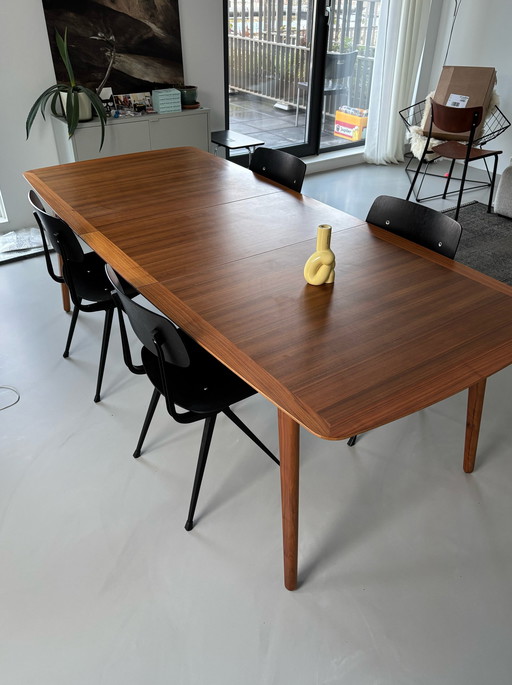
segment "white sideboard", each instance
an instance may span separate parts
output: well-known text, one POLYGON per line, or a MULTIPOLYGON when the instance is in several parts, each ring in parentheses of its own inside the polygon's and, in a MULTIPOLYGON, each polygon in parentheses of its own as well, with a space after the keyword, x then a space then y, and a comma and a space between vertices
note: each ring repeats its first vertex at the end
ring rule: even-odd
POLYGON ((72 138, 68 138, 66 122, 62 119, 52 117, 52 121, 60 163, 64 163, 137 152, 184 146, 192 146, 208 151, 210 142, 209 108, 199 108, 191 110, 161 114, 143 114, 139 116, 128 116, 116 119, 111 117, 107 121, 104 144, 100 152, 101 129, 98 119, 87 122, 80 123, 72 138))

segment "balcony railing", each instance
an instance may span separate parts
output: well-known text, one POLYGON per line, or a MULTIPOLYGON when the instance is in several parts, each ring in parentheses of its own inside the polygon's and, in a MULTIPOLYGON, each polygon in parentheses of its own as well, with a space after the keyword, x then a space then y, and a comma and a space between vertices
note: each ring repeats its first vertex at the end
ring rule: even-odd
MULTIPOLYGON (((311 27, 309 22, 311 3, 306 0, 282 0, 276 4, 254 0, 233 0, 230 5, 229 66, 229 85, 231 90, 248 93, 293 106, 297 106, 297 82, 308 80, 310 60, 310 47, 311 27)), ((380 0, 332 0, 328 50, 332 52, 348 52, 358 49, 358 55, 353 75, 348 82, 351 106, 368 109, 372 77, 380 0)))

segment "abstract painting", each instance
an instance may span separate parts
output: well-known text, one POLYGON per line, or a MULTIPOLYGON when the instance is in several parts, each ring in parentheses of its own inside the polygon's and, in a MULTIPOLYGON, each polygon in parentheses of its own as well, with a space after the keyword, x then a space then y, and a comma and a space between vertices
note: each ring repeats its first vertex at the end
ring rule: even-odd
POLYGON ((67 28, 69 54, 77 82, 96 91, 101 84, 111 88, 114 93, 144 92, 160 88, 184 85, 178 0, 42 0, 56 74, 58 81, 66 81, 66 73, 58 52, 55 39, 56 29, 62 36, 67 28))

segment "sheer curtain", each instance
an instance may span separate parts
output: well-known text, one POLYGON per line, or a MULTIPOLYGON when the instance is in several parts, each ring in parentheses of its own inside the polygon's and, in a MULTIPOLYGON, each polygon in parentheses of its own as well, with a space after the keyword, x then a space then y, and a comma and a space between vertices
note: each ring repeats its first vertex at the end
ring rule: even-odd
POLYGON ((377 164, 397 163, 404 160, 404 141, 405 129, 398 114, 399 110, 412 104, 412 99, 426 34, 431 0, 382 0, 381 12, 369 108, 368 128, 366 133, 365 162, 377 164))

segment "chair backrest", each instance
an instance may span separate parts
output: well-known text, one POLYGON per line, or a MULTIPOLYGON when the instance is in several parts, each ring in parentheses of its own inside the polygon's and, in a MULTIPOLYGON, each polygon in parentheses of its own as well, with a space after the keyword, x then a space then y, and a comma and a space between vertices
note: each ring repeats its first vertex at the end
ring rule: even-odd
POLYGON ((43 244, 47 249, 46 238, 50 242, 55 251, 60 254, 64 261, 82 262, 84 258, 84 253, 76 236, 70 227, 62 220, 58 217, 48 214, 45 210, 40 199, 34 191, 30 189, 29 194, 29 201, 34 211, 34 215, 40 229, 43 240, 43 244))
POLYGON ((427 206, 399 198, 384 195, 376 198, 372 205, 366 218, 367 222, 378 226, 445 256, 453 259, 458 247, 462 231, 461 225, 450 217, 427 206))
POLYGON ((190 365, 189 355, 175 325, 168 319, 135 302, 126 295, 118 275, 110 265, 106 263, 105 267, 106 273, 113 287, 112 295, 116 303, 127 316, 136 335, 144 347, 164 361, 180 367, 186 367, 190 365))
POLYGON ((470 131, 474 132, 482 120, 483 112, 483 108, 479 107, 459 108, 446 106, 431 100, 431 115, 433 124, 443 131, 454 133, 461 133, 470 131))
POLYGON ((306 170, 306 164, 299 158, 291 154, 284 151, 263 147, 258 147, 253 154, 249 168, 254 172, 298 192, 302 191, 301 190, 306 170))
POLYGON ((326 80, 339 80, 350 77, 353 73, 358 53, 356 49, 355 51, 344 53, 327 53, 326 55, 325 76, 326 80))

